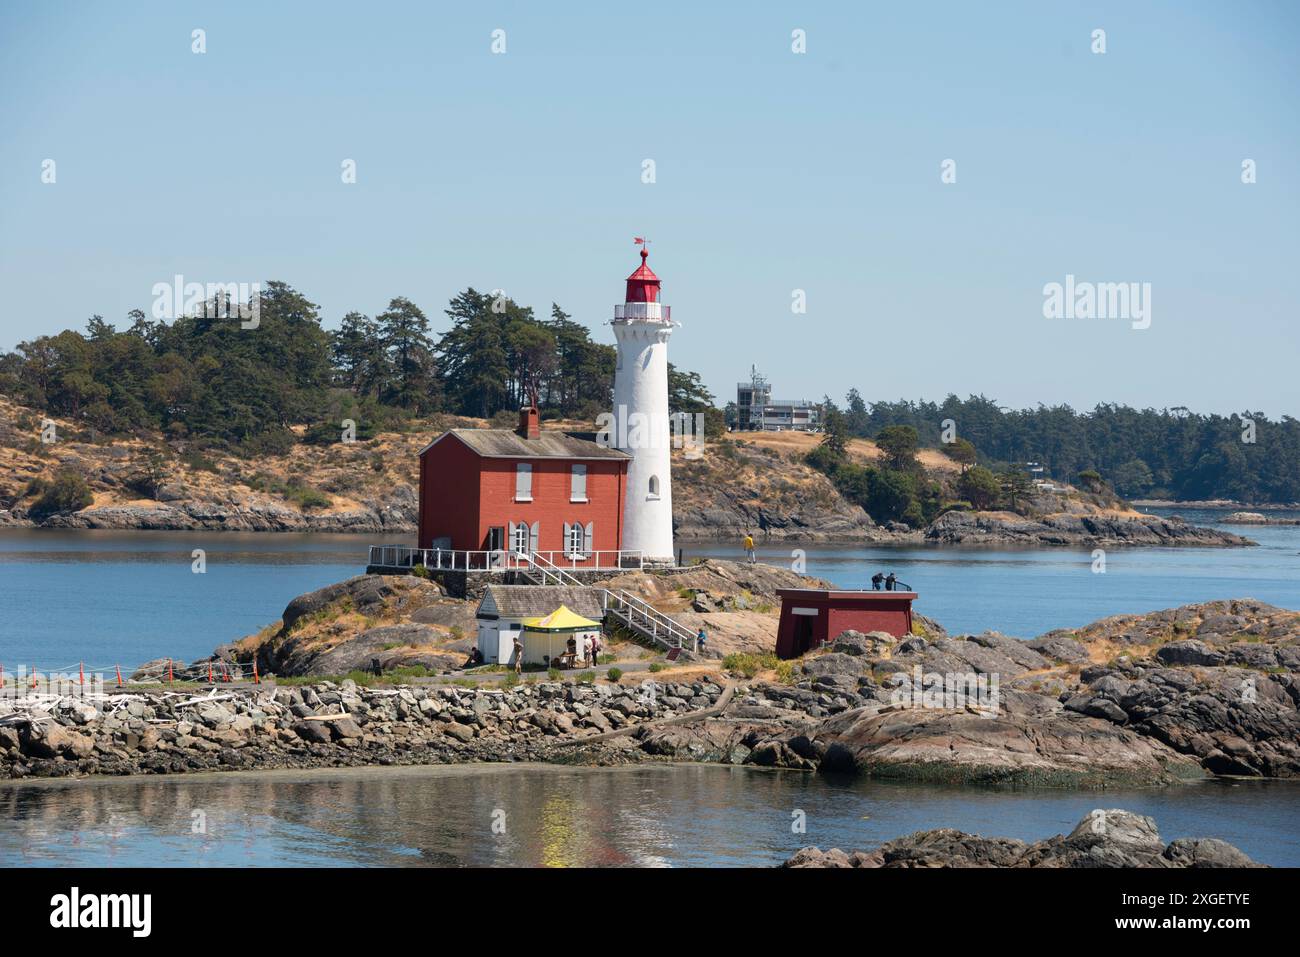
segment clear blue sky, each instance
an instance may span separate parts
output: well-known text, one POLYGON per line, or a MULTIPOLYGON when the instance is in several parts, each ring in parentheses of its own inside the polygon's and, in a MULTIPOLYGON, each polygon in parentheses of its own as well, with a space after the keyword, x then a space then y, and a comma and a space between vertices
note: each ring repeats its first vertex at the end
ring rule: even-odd
POLYGON ((676 364, 699 371, 723 402, 755 362, 782 396, 840 397, 855 384, 868 399, 984 393, 1009 405, 1122 403, 1300 415, 1297 283, 1300 272, 1300 4, 1243 2, 738 4, 666 3, 517 4, 7 3, 0 12, 0 347, 83 323, 95 311, 116 322, 176 272, 196 281, 286 280, 321 305, 328 328, 350 309, 375 314, 395 295, 413 298, 443 330, 446 300, 463 287, 500 288, 545 316, 554 300, 612 344, 606 322, 636 261, 634 234, 653 238, 652 261, 681 325, 669 349, 676 364), (1045 320, 1042 287, 1070 274, 1087 281, 1152 283, 1152 327, 1138 332, 1121 320, 1045 320), (791 315, 791 290, 807 290, 808 314, 791 315), (792 29, 807 30, 807 54, 790 52, 792 29), (940 162, 957 160, 957 183, 940 183, 940 162), (342 184, 339 164, 356 159, 358 183, 342 184), (207 54, 191 53, 192 29, 206 29, 207 54), (1257 161, 1258 183, 1240 183, 1244 158, 1257 161), (491 31, 506 30, 507 54, 491 54, 491 31), (1094 28, 1106 30, 1107 53, 1089 52, 1094 28), (45 158, 57 161, 57 184, 40 183, 45 158), (643 159, 656 160, 657 183, 641 183, 643 159))

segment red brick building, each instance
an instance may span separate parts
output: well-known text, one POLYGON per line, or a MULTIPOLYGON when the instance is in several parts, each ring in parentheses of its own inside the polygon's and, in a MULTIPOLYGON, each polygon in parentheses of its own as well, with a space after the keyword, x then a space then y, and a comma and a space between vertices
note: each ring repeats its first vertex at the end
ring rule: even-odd
POLYGON ((798 657, 837 637, 847 629, 861 632, 882 631, 897 637, 911 635, 912 619, 911 604, 918 594, 910 591, 848 591, 813 589, 778 589, 782 604, 776 647, 778 657, 785 659, 798 657))
POLYGON ((538 552, 557 564, 592 567, 616 565, 622 539, 628 453, 598 444, 591 435, 540 430, 537 409, 523 409, 518 429, 450 429, 420 452, 418 547, 490 552, 538 552))

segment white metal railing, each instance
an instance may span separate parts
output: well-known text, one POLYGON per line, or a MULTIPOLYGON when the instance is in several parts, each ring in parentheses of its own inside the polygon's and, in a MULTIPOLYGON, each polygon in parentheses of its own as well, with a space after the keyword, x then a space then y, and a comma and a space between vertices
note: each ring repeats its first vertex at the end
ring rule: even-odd
POLYGON ((424 549, 394 545, 373 545, 369 547, 368 566, 408 568, 421 565, 428 569, 473 572, 492 572, 532 568, 539 557, 550 567, 565 567, 575 570, 611 570, 640 569, 645 565, 642 550, 594 550, 582 553, 561 551, 533 552, 528 553, 504 549, 485 550, 424 549))
MULTIPOLYGON (((612 609, 624 615, 632 627, 638 627, 653 640, 662 640, 670 646, 698 651, 697 635, 640 598, 625 591, 602 588, 602 610, 606 612, 612 609), (643 620, 640 624, 636 620, 637 615, 643 620)), ((562 567, 554 565, 537 553, 533 553, 534 559, 533 571, 541 574, 543 584, 549 584, 552 576, 558 583, 585 587, 585 583, 570 574, 562 567)))
MULTIPOLYGON (((579 555, 553 551, 527 553, 508 550, 471 550, 425 549, 391 545, 371 545, 369 549, 369 565, 373 567, 408 568, 421 565, 428 569, 473 572, 494 572, 510 570, 525 570, 541 578, 541 584, 561 584, 593 588, 570 572, 580 570, 623 570, 644 568, 644 560, 642 550, 598 550, 579 555)), ((637 596, 626 591, 602 588, 602 611, 614 611, 623 615, 630 625, 652 639, 673 647, 698 651, 697 635, 637 596)))
POLYGON ((644 303, 628 303, 615 305, 615 321, 626 321, 645 320, 671 322, 671 307, 657 302, 646 302, 644 303))
POLYGON ((653 639, 661 639, 671 646, 698 651, 698 638, 696 634, 636 596, 622 590, 616 591, 603 589, 603 608, 607 611, 612 609, 623 614, 634 627, 638 624, 635 620, 638 615, 644 620, 640 627, 653 639))

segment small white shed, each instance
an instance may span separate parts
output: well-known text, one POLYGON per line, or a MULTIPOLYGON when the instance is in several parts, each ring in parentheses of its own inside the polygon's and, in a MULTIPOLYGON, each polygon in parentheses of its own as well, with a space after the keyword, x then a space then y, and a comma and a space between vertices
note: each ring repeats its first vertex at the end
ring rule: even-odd
POLYGON ((599 622, 604 618, 602 589, 570 586, 504 585, 492 584, 486 588, 476 613, 479 650, 486 664, 512 664, 514 639, 522 636, 524 620, 547 615, 563 604, 583 617, 599 622))

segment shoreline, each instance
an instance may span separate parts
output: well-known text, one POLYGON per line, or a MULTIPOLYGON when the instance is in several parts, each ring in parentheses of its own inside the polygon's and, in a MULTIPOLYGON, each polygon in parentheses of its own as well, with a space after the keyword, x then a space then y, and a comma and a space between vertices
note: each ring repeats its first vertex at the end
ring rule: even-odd
MULTIPOLYGON (((1152 522, 1129 519, 1094 522, 1095 530, 1081 530, 1058 524, 1026 520, 1020 523, 990 522, 973 513, 963 513, 975 516, 974 520, 954 521, 909 531, 893 531, 877 527, 870 534, 826 532, 803 528, 789 531, 757 530, 756 541, 760 547, 797 543, 846 548, 904 548, 927 547, 938 549, 1022 548, 1027 550, 1085 548, 1219 548, 1256 547, 1258 543, 1244 536, 1151 516, 1152 522)), ((8 519, 0 514, 0 532, 8 530, 66 532, 138 532, 267 535, 409 536, 415 534, 414 524, 342 523, 331 520, 317 525, 289 526, 271 523, 258 527, 234 527, 224 522, 172 524, 144 521, 133 524, 59 521, 38 523, 25 519, 8 519)), ((685 547, 741 540, 746 529, 738 528, 687 528, 675 530, 675 538, 685 547)), ((1297 524, 1295 522, 1241 523, 1246 526, 1297 524)))
POLYGON ((1132 499, 1129 503, 1135 507, 1196 509, 1201 510, 1223 510, 1227 511, 1242 510, 1300 510, 1300 502, 1284 503, 1261 503, 1257 504, 1223 499, 1197 500, 1132 499))
POLYGON ((964 637, 842 633, 831 645, 789 663, 785 678, 738 681, 721 672, 599 684, 588 679, 507 681, 504 686, 473 684, 359 684, 351 679, 163 689, 127 686, 120 691, 62 696, 14 686, 0 705, 0 779, 87 777, 341 767, 540 763, 591 766, 668 762, 755 766, 940 784, 1013 784, 1075 789, 1160 786, 1217 777, 1300 778, 1300 727, 1293 670, 1300 658, 1300 614, 1242 600, 1103 619, 1079 632, 1052 632, 1028 643, 992 632, 964 637), (919 673, 953 673, 993 676, 993 698, 952 693, 918 699, 919 673), (1087 642, 1111 642, 1122 634, 1135 651, 1154 638, 1151 657, 1122 655, 1107 664, 1090 663, 1087 642), (1243 640, 1211 630, 1240 627, 1243 640))
MULTIPOLYGON (((630 773, 647 766, 674 769, 699 769, 735 771, 757 774, 808 774, 807 770, 752 764, 743 765, 669 758, 648 758, 640 761, 608 764, 583 764, 542 760, 470 760, 447 762, 378 763, 292 767, 229 768, 172 773, 90 774, 83 775, 0 777, 0 787, 52 789, 67 786, 123 785, 130 786, 146 782, 221 783, 248 780, 282 779, 288 781, 356 777, 376 772, 387 775, 416 777, 431 772, 505 774, 513 770, 558 774, 574 770, 608 773, 630 773)), ((1107 789, 1054 787, 1028 784, 989 782, 968 782, 951 784, 886 777, 863 779, 902 789, 940 787, 958 792, 967 791, 1016 794, 1035 791, 1053 795, 1081 792, 1102 794, 1107 789)), ((1175 779, 1164 785, 1135 785, 1132 789, 1161 794, 1190 789, 1241 786, 1300 790, 1300 779, 1255 777, 1244 774, 1175 779)), ((856 779, 856 775, 828 772, 821 776, 856 779)))

